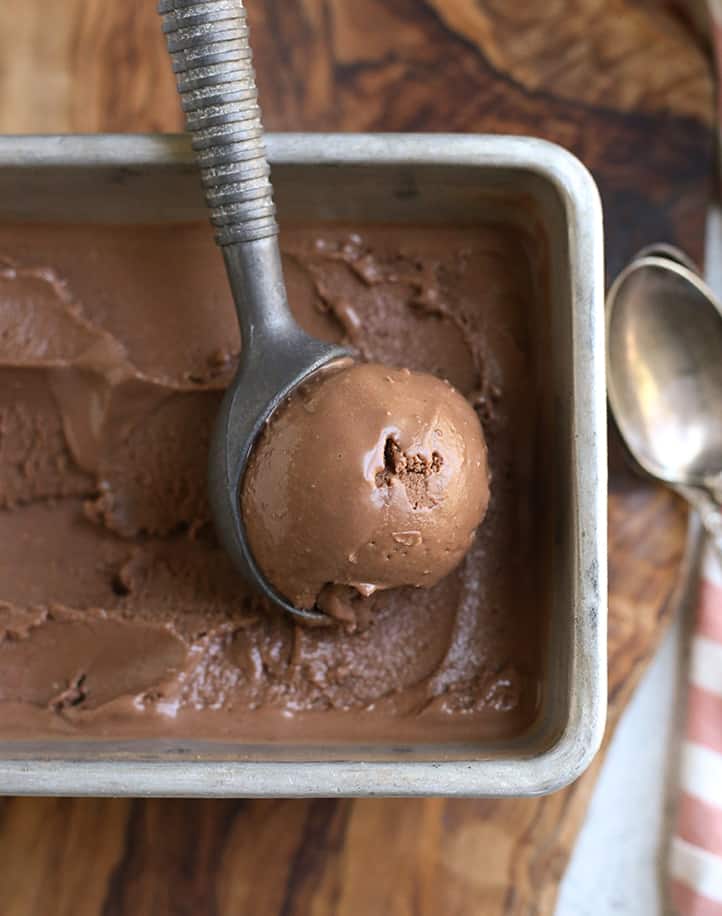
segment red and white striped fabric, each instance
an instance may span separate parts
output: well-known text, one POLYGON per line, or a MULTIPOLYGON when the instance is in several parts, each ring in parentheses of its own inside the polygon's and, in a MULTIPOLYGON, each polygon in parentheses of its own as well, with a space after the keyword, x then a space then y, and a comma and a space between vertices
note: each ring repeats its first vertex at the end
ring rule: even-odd
POLYGON ((672 900, 680 916, 722 916, 722 565, 717 554, 708 546, 705 557, 690 655, 686 727, 680 767, 680 790, 676 830, 672 839, 669 862, 672 900))
MULTIPOLYGON (((722 916, 722 561, 709 545, 703 563, 702 576, 690 656, 686 727, 680 767, 680 781, 676 830, 671 842, 669 867, 671 899, 679 916, 722 916)), ((721 84, 718 94, 718 115, 722 127, 722 0, 708 0, 718 77, 721 84)))

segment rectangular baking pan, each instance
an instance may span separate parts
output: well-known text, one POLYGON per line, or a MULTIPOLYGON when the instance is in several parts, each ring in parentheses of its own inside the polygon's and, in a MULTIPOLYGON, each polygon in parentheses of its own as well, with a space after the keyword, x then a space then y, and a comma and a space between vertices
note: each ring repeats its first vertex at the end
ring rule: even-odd
MULTIPOLYGON (((590 762, 602 739, 606 706, 606 432, 603 323, 603 264, 601 208, 594 181, 578 160, 558 146, 532 138, 472 135, 269 134, 268 146, 281 219, 469 224, 491 219, 535 225, 542 243, 548 302, 539 336, 549 405, 550 427, 546 445, 553 505, 549 627, 546 642, 545 687, 541 713, 532 730, 509 743, 453 750, 443 745, 313 747, 222 745, 208 742, 63 740, 36 742, 0 741, 0 791, 8 794, 218 796, 448 795, 486 796, 529 795, 552 792, 574 780, 590 762)), ((203 204, 187 138, 175 135, 0 137, 0 219, 37 221, 164 222, 204 218, 203 204)))

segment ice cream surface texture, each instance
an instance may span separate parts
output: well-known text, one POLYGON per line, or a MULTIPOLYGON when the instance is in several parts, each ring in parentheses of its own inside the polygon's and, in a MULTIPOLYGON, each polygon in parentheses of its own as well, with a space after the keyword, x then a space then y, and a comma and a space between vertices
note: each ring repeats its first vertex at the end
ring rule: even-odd
MULTIPOLYGON (((489 507, 464 559, 430 588, 383 588, 366 597, 345 585, 325 597, 341 622, 312 629, 271 606, 244 583, 214 536, 207 497, 207 458, 212 427, 242 344, 221 256, 206 223, 145 225, 67 223, 0 225, 0 710, 0 737, 28 739, 41 737, 211 739, 242 745, 394 741, 472 743, 517 735, 534 721, 543 698, 543 650, 549 599, 547 550, 555 544, 544 469, 547 435, 536 324, 545 328, 544 244, 529 231, 502 225, 283 225, 281 235, 284 269, 293 314, 308 333, 355 347, 370 400, 376 385, 400 395, 354 431, 343 453, 371 452, 364 487, 380 502, 376 514, 392 555, 416 551, 417 530, 435 552, 445 528, 396 523, 394 514, 434 517, 446 508, 413 510, 404 500, 425 504, 442 484, 450 511, 458 493, 445 482, 458 456, 449 439, 469 418, 484 430, 491 483, 489 507), (371 365, 409 367, 390 384, 371 365), (431 378, 432 396, 414 384, 418 373, 431 378)), ((351 462, 333 458, 341 449, 309 450, 292 474, 338 472, 348 500, 351 462)), ((465 546, 484 488, 468 487, 458 514, 458 544, 465 546)), ((307 407, 326 397, 340 411, 342 392, 329 384, 308 392, 307 407)), ((317 510, 344 515, 324 477, 317 510)), ((374 539, 372 503, 364 535, 341 558, 374 539)), ((378 551, 379 568, 363 575, 378 582, 391 563, 378 551)), ((312 499, 306 486, 287 500, 312 499)), ((477 440, 464 430, 465 449, 477 440)))

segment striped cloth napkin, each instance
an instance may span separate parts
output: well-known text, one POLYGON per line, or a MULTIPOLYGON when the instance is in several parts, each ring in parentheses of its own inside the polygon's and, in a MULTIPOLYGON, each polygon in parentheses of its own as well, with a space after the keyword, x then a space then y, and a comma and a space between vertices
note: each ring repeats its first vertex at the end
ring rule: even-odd
MULTIPOLYGON (((705 552, 689 661, 686 727, 680 765, 680 780, 676 829, 671 841, 669 867, 671 900, 679 916, 722 916, 722 562, 718 553, 709 544, 705 552)), ((711 30, 719 80, 722 84, 722 0, 708 0, 711 30)), ((718 112, 722 126, 722 85, 718 97, 718 112)))
POLYGON ((704 559, 689 661, 686 729, 680 766, 680 786, 676 830, 671 842, 670 859, 671 898, 680 916, 722 916, 722 564, 717 553, 708 545, 704 559))

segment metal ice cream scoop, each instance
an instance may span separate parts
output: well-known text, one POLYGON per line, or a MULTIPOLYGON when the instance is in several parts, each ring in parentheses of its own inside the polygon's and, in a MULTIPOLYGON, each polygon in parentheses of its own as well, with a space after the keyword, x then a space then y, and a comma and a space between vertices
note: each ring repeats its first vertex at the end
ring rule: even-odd
POLYGON ((685 256, 669 246, 647 248, 618 276, 607 298, 607 357, 609 401, 618 427, 632 455, 646 472, 672 486, 696 508, 717 549, 722 551, 722 307, 685 256))
POLYGON ((252 585, 287 612, 306 618, 327 620, 322 613, 296 609, 276 591, 256 565, 247 541, 239 501, 244 471, 255 442, 272 412, 302 382, 327 363, 350 354, 346 350, 310 337, 297 325, 290 311, 282 271, 275 214, 245 12, 241 0, 160 0, 158 8, 200 174, 217 244, 221 247, 241 330, 242 348, 237 374, 227 390, 216 423, 210 451, 209 470, 210 503, 219 539, 241 573, 252 585))

